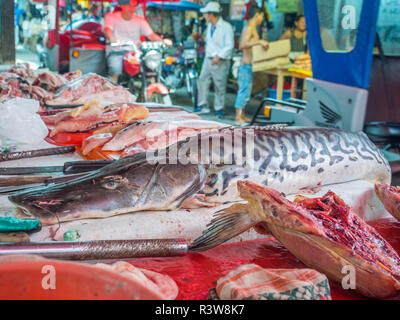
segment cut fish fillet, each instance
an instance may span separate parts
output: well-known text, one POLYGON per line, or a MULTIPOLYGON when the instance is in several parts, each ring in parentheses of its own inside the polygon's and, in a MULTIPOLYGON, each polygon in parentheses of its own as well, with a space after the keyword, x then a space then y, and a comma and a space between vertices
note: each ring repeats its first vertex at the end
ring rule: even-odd
POLYGON ((375 189, 376 193, 383 204, 386 210, 394 217, 399 220, 400 220, 400 188, 398 187, 392 186, 385 184, 375 184, 375 189))

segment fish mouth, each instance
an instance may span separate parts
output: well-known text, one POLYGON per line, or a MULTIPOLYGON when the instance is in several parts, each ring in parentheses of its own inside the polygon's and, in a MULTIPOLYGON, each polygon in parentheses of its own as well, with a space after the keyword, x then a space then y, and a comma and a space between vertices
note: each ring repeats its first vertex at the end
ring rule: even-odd
MULTIPOLYGON (((9 196, 9 200, 16 206, 15 210, 15 214, 17 218, 24 219, 40 219, 42 224, 54 224, 61 221, 60 220, 59 216, 54 209, 54 205, 58 204, 51 201, 47 201, 40 198, 36 199, 30 196, 25 198, 17 194, 9 196)), ((62 201, 59 201, 60 204, 62 201)))
POLYGON ((35 218, 34 215, 31 214, 28 209, 22 206, 18 205, 17 206, 15 209, 15 214, 17 218, 26 219, 33 219, 35 218))

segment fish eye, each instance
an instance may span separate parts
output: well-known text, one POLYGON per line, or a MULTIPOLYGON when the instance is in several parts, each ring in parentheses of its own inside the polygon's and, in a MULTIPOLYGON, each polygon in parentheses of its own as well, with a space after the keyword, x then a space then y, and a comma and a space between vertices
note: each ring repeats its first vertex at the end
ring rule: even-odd
POLYGON ((113 190, 117 188, 118 187, 118 183, 117 183, 114 181, 111 180, 103 183, 103 187, 105 187, 107 189, 113 190))
POLYGON ((120 185, 120 181, 118 181, 114 179, 105 179, 105 180, 102 184, 103 187, 110 190, 115 190, 120 185))

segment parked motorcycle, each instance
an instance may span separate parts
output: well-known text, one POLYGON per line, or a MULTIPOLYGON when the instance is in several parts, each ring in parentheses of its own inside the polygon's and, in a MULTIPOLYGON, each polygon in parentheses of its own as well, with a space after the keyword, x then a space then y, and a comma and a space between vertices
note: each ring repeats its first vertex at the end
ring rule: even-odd
POLYGON ((36 52, 38 57, 39 63, 39 68, 47 68, 47 49, 45 43, 45 38, 47 34, 47 31, 42 31, 40 34, 36 44, 36 52))
POLYGON ((138 97, 138 101, 159 103, 167 105, 173 105, 169 93, 168 88, 160 82, 161 69, 162 65, 162 51, 167 42, 166 41, 148 42, 141 42, 140 49, 133 42, 117 43, 110 44, 112 47, 116 45, 120 49, 128 52, 123 57, 123 72, 119 79, 119 84, 127 87, 134 95, 138 97))
POLYGON ((182 88, 186 83, 187 91, 191 97, 193 106, 197 106, 198 95, 197 78, 198 80, 197 63, 197 46, 195 42, 186 42, 177 44, 180 54, 175 58, 168 57, 165 59, 165 63, 161 80, 171 91, 182 88))

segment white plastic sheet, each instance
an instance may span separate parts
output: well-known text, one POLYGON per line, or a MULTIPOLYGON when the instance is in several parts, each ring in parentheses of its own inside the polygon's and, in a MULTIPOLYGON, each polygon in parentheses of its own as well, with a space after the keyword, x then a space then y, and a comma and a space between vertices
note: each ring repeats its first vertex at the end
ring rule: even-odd
POLYGON ((0 104, 0 143, 5 139, 9 139, 17 142, 29 144, 40 143, 48 134, 48 129, 37 112, 40 106, 38 101, 31 99, 15 98, 0 104))

